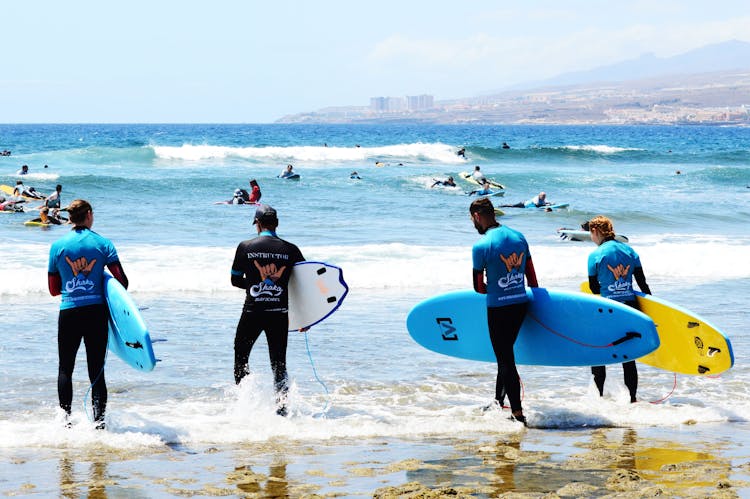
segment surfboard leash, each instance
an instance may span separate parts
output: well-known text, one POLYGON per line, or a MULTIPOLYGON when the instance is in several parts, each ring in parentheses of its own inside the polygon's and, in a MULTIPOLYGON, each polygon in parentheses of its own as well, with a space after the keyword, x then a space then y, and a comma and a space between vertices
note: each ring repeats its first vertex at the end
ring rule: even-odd
POLYGON ((85 394, 82 401, 82 407, 83 411, 86 415, 88 420, 92 423, 94 422, 93 415, 89 416, 87 409, 86 402, 89 394, 96 383, 103 373, 105 368, 109 350, 107 345, 105 352, 105 356, 103 364, 101 369, 99 373, 95 379, 90 385, 85 394))
POLYGON ((677 372, 673 373, 674 377, 674 379, 673 386, 671 390, 667 395, 660 399, 654 401, 650 401, 649 403, 654 404, 659 404, 665 401, 672 396, 676 388, 677 384, 677 372))
POLYGON ((635 332, 627 332, 624 336, 604 345, 598 345, 588 344, 565 335, 551 328, 538 319, 534 314, 528 313, 528 315, 546 330, 566 340, 579 345, 590 348, 609 348, 617 345, 634 338, 639 338, 643 336, 639 333, 635 332))
POLYGON ((328 389, 324 382, 320 378, 317 373, 314 362, 312 357, 308 339, 308 332, 306 331, 304 332, 306 348, 308 356, 315 379, 320 383, 324 390, 326 395, 326 401, 325 405, 320 414, 325 415, 329 409, 330 403, 330 394, 328 389))

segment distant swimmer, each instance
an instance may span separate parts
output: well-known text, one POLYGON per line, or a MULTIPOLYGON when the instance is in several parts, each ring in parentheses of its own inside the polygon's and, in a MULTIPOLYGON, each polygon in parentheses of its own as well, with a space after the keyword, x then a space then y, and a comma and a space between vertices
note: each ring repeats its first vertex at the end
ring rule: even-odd
POLYGON ((456 184, 453 177, 452 176, 448 176, 446 180, 437 180, 431 185, 431 189, 433 187, 439 186, 452 187, 456 187, 456 184))
POLYGON ((474 195, 483 196, 487 195, 492 194, 491 186, 489 182, 485 179, 480 189, 468 192, 467 194, 470 195, 474 195))
POLYGON ((41 223, 47 225, 60 225, 64 222, 55 215, 51 215, 49 210, 46 206, 40 209, 40 217, 35 218, 29 221, 32 222, 41 223))
POLYGON ((61 206, 61 196, 62 186, 59 184, 57 184, 54 192, 49 195, 45 201, 45 207, 52 209, 57 208, 58 210, 61 206))
POLYGON ((24 186, 23 181, 18 180, 15 187, 13 191, 13 196, 18 197, 24 196, 36 199, 44 199, 44 196, 40 194, 36 191, 34 187, 30 187, 28 188, 24 186))
POLYGON ((676 175, 680 175, 681 173, 681 171, 680 170, 676 170, 675 173, 676 175))
POLYGON ((485 182, 487 180, 483 173, 482 173, 479 165, 476 165, 473 172, 472 173, 472 177, 477 183, 481 184, 485 182))
POLYGON ((19 199, 7 199, 3 196, 0 196, 0 211, 11 212, 16 213, 25 211, 22 205, 27 200, 19 199))
POLYGON ((285 170, 281 172, 278 176, 278 178, 289 178, 297 175, 293 170, 293 166, 292 164, 288 164, 285 170))
POLYGON ((6 149, 4 149, 1 153, 0 151, 0 156, 4 156, 6 157, 11 155, 11 151, 6 149))
POLYGON ((510 149, 510 146, 505 142, 502 143, 502 148, 505 149, 510 149))
POLYGON ((459 156, 466 158, 465 157, 465 148, 463 147, 459 149, 456 154, 459 156))
POLYGON ((380 161, 376 161, 375 164, 376 167, 381 167, 385 166, 385 163, 384 163, 380 161))
MULTIPOLYGON (((500 205, 503 207, 530 208, 533 207, 547 207, 553 204, 546 199, 546 193, 542 191, 536 196, 528 200, 513 204, 508 204, 500 205)), ((547 211, 551 211, 550 207, 547 211)))
POLYGON ((352 171, 350 175, 350 179, 355 179, 360 180, 361 178, 358 173, 357 171, 352 171))
POLYGON ((250 179, 249 183, 251 187, 251 191, 248 198, 246 200, 251 203, 259 203, 262 196, 261 190, 258 183, 255 179, 250 179))
POLYGON ((23 165, 20 170, 19 170, 15 173, 18 175, 26 175, 29 173, 29 169, 28 165, 23 165))

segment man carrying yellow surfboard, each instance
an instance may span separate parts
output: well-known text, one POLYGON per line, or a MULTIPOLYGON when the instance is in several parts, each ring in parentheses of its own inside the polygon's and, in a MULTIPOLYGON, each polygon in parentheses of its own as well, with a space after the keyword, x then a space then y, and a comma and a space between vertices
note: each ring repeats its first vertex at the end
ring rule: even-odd
MULTIPOLYGON (((588 275, 589 287, 594 294, 599 294, 603 297, 615 300, 637 308, 636 297, 633 291, 632 281, 634 277, 642 293, 651 294, 650 290, 646 281, 638 254, 626 243, 615 240, 615 233, 610 219, 601 215, 595 217, 588 222, 592 240, 598 247, 588 256, 588 275)), ((624 382, 629 390, 631 403, 636 402, 636 394, 638 383, 638 376, 635 361, 631 360, 622 364, 624 373, 624 382)), ((606 368, 602 366, 592 366, 591 370, 599 393, 603 396, 604 383, 606 378, 606 368)))

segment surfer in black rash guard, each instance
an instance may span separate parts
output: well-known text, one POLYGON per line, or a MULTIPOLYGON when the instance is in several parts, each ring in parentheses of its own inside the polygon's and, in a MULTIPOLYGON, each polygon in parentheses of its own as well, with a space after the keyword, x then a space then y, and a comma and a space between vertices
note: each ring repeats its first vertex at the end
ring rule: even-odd
POLYGON ((278 222, 276 210, 268 205, 261 205, 256 209, 253 223, 257 226, 258 237, 239 243, 231 269, 231 282, 233 286, 247 290, 241 317, 237 326, 234 344, 235 357, 234 366, 234 377, 237 385, 249 372, 248 360, 252 349, 261 332, 265 330, 276 395, 277 414, 285 417, 288 413, 286 399, 288 388, 288 378, 286 366, 286 355, 288 335, 288 283, 294 264, 305 260, 297 246, 278 237, 276 233, 278 222))

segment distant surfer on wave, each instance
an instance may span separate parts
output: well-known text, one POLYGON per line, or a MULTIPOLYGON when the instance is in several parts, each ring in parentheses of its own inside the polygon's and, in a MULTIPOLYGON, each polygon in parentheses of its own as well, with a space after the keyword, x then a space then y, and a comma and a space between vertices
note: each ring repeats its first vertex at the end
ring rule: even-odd
MULTIPOLYGON (((615 300, 637 309, 636 297, 633 291, 632 282, 634 277, 642 293, 651 294, 650 289, 647 283, 638 254, 626 243, 615 240, 615 233, 610 219, 602 215, 592 218, 588 223, 588 229, 591 234, 591 239, 598 247, 588 256, 588 280, 591 291, 595 294, 599 294, 603 297, 615 300)), ((638 377, 636 363, 632 360, 622 364, 625 384, 629 391, 631 404, 637 401, 636 395, 638 383, 638 377)), ((591 371, 600 396, 603 396, 604 383, 606 378, 606 366, 592 366, 591 371)))
POLYGON ((67 425, 71 410, 73 391, 72 377, 75 365, 76 354, 83 339, 86 351, 88 374, 90 382, 94 421, 96 429, 104 429, 107 392, 104 369, 108 338, 108 324, 109 312, 104 296, 104 271, 105 265, 122 286, 128 288, 128 280, 123 270, 116 250, 111 241, 90 230, 94 222, 93 208, 86 200, 76 199, 67 208, 70 221, 74 226, 70 232, 52 244, 50 250, 48 268, 48 285, 51 296, 62 295, 58 323, 58 343, 59 359, 58 388, 59 404, 65 413, 67 425))
POLYGON ((473 285, 475 291, 486 295, 488 328, 491 341, 498 365, 495 399, 493 403, 502 408, 506 393, 509 400, 512 414, 511 418, 526 424, 526 419, 523 413, 520 395, 520 382, 515 362, 514 345, 527 312, 528 302, 525 286, 525 280, 530 287, 538 287, 537 279, 528 244, 521 233, 497 222, 493 205, 488 198, 480 198, 471 203, 469 210, 475 228, 483 237, 472 247, 473 285))

